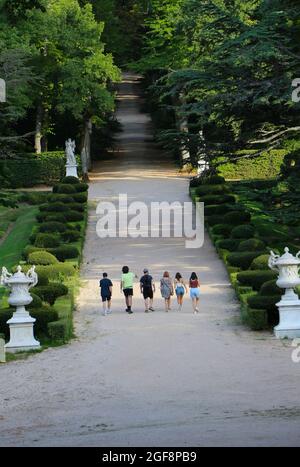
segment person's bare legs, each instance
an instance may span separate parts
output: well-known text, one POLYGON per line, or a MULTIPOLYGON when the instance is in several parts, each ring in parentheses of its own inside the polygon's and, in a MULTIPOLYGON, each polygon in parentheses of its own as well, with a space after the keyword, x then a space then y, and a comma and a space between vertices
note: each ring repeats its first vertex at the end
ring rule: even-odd
POLYGON ((168 312, 169 311, 169 307, 168 304, 169 300, 167 299, 165 299, 165 311, 168 312))
POLYGON ((146 299, 145 300, 145 312, 149 312, 149 298, 148 298, 146 299))
POLYGON ((171 311, 171 298, 170 296, 167 300, 168 310, 169 311, 171 311))
POLYGON ((183 295, 178 295, 177 297, 178 307, 178 311, 181 311, 183 303, 183 295))
POLYGON ((111 313, 111 305, 112 301, 110 299, 107 303, 108 307, 107 312, 110 313, 111 313))

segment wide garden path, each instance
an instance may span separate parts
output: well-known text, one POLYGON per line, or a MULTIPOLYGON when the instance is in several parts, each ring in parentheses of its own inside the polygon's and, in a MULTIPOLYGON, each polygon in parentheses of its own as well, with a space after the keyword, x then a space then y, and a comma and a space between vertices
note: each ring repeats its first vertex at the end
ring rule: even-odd
POLYGON ((149 118, 142 110, 137 78, 127 73, 120 88, 118 117, 124 128, 119 135, 114 156, 109 160, 99 163, 93 172, 90 190, 91 206, 82 273, 83 284, 75 317, 77 339, 65 347, 51 349, 28 359, 0 367, 0 446, 123 446, 300 445, 300 414, 299 387, 300 365, 292 362, 290 343, 277 341, 269 333, 251 333, 240 324, 238 307, 225 270, 208 238, 201 250, 188 250, 181 239, 99 239, 96 234, 96 203, 101 200, 115 201, 120 193, 127 193, 130 200, 145 201, 188 201, 188 180, 178 175, 173 163, 152 141, 152 130, 149 118), (157 281, 165 269, 173 274, 180 270, 186 277, 195 269, 202 281, 201 312, 195 316, 191 311, 191 303, 187 298, 182 312, 164 313, 162 300, 157 292, 154 313, 146 314, 136 285, 133 315, 127 316, 119 289, 120 267, 127 263, 139 276, 146 265, 157 281), (97 282, 105 269, 115 281, 113 315, 102 317, 97 282))

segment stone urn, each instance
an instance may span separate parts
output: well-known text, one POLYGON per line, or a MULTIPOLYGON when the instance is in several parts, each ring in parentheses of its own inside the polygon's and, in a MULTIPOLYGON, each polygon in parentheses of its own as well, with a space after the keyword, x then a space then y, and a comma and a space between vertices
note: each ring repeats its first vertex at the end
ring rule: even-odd
POLYGON ((282 256, 276 255, 272 250, 269 260, 269 267, 273 270, 278 272, 277 286, 285 290, 285 293, 282 297, 280 302, 276 304, 279 308, 280 320, 279 325, 274 328, 275 336, 279 338, 295 338, 300 337, 300 301, 298 296, 295 292, 295 288, 300 285, 299 269, 300 267, 299 251, 295 257, 289 252, 289 248, 285 247, 285 252, 282 256))
POLYGON ((3 267, 0 283, 11 291, 8 301, 10 305, 17 308, 12 317, 8 322, 10 329, 10 341, 5 346, 6 351, 12 352, 36 349, 40 348, 40 343, 34 338, 33 327, 36 320, 32 318, 26 309, 25 306, 30 304, 33 299, 28 291, 38 283, 38 277, 35 271, 35 265, 26 274, 22 272, 21 266, 18 266, 16 274, 11 274, 3 267))

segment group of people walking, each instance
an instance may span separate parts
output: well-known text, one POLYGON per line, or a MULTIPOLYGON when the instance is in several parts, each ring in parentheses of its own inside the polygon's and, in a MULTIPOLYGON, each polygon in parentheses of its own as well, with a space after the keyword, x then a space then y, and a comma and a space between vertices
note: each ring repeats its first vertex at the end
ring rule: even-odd
MULTIPOLYGON (((177 295, 178 312, 182 309, 184 297, 188 292, 188 286, 190 290, 190 297, 192 301, 193 310, 196 315, 199 311, 200 289, 200 283, 197 274, 193 272, 187 284, 179 272, 176 275, 173 281, 169 272, 165 271, 160 281, 160 289, 161 295, 165 302, 165 312, 171 311, 171 306, 172 296, 177 295)), ((126 306, 126 311, 129 315, 133 313, 132 309, 134 282, 139 277, 130 271, 128 266, 124 266, 122 270, 122 275, 120 283, 121 290, 124 294, 126 306)), ((143 296, 145 303, 145 312, 147 313, 155 311, 153 307, 154 295, 156 291, 155 283, 147 268, 144 268, 143 275, 140 279, 140 291, 143 296)), ((108 278, 108 274, 104 272, 103 278, 100 282, 100 290, 103 306, 103 315, 111 314, 112 295, 113 291, 113 282, 108 278)))

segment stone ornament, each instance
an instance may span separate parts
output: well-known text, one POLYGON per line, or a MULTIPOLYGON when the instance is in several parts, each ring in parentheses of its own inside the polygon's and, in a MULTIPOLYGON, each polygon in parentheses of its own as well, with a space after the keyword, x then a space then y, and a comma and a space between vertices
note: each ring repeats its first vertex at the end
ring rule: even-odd
POLYGON ((5 349, 11 352, 28 350, 40 348, 40 343, 34 338, 33 331, 33 326, 36 320, 32 318, 25 308, 25 306, 29 305, 33 299, 28 291, 38 283, 38 276, 35 270, 35 265, 25 274, 22 270, 22 266, 18 266, 16 274, 9 273, 7 269, 3 266, 0 283, 11 291, 8 301, 10 305, 17 308, 12 317, 8 322, 10 329, 10 339, 9 343, 5 345, 5 349))
POLYGON ((77 163, 75 153, 76 145, 75 141, 74 141, 69 138, 66 142, 66 177, 70 176, 78 178, 77 167, 77 163))
POLYGON ((300 270, 300 251, 294 256, 289 252, 289 248, 285 247, 285 252, 282 256, 278 255, 271 251, 269 260, 268 262, 270 269, 278 272, 278 279, 276 283, 278 287, 285 289, 285 293, 282 297, 280 302, 276 304, 279 308, 280 322, 274 329, 276 337, 281 338, 295 338, 300 337, 300 300, 294 289, 300 285, 299 268, 300 270))

